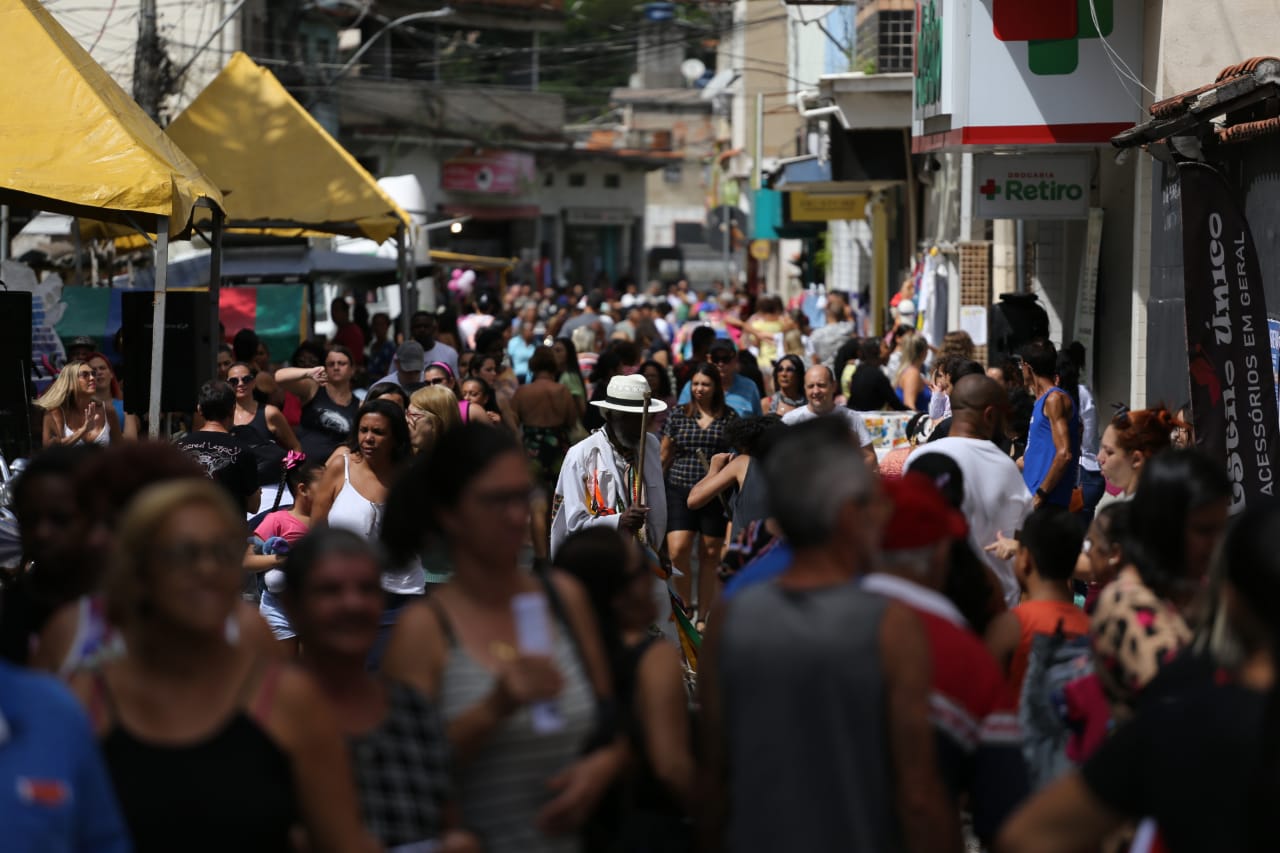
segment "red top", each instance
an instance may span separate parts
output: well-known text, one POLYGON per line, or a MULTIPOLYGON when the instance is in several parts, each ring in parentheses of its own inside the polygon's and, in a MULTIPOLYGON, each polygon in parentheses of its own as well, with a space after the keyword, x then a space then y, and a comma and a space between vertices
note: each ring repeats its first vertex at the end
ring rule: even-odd
POLYGON ((352 321, 338 326, 333 337, 333 343, 346 347, 351 353, 353 364, 357 366, 363 366, 365 359, 364 349, 365 345, 364 335, 359 326, 352 321))
POLYGON ((1088 633, 1090 621, 1085 611, 1070 602, 1054 601, 1027 601, 1014 608, 1012 612, 1018 619, 1020 627, 1020 640, 1011 660, 1009 672, 1009 684, 1015 698, 1020 697, 1023 683, 1028 666, 1030 650, 1034 636, 1038 634, 1054 634, 1060 621, 1066 638, 1071 639, 1088 633))

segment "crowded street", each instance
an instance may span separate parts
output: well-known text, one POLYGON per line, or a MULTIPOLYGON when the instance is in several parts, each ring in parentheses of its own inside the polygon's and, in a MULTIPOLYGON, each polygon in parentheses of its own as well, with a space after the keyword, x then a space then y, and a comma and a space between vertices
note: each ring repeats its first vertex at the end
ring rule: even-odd
POLYGON ((7 853, 781 853, 1273 853, 1280 850, 1280 552, 1279 456, 1280 260, 1275 240, 1280 14, 1263 0, 1210 3, 1259 22, 1253 34, 1184 2, 765 2, 353 2, 0 0, 0 581, 0 851, 7 853))

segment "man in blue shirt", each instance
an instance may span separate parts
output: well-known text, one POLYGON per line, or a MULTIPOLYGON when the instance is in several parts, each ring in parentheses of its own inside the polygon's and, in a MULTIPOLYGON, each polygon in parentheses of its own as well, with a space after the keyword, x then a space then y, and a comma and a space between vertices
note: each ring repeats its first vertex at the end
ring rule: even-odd
POLYGON ((526 322, 521 324, 517 335, 509 341, 507 350, 512 362, 512 369, 522 382, 529 382, 532 378, 528 368, 529 361, 538 344, 535 340, 535 331, 532 325, 526 322))
POLYGON ((55 853, 128 853, 132 847, 88 720, 72 695, 53 678, 28 672, 0 661, 0 825, 3 829, 3 849, 55 853))
MULTIPOLYGON (((757 416, 763 414, 759 390, 753 382, 738 374, 739 362, 736 348, 730 340, 717 339, 710 347, 708 360, 719 369, 726 404, 741 417, 757 416)), ((679 395, 678 404, 683 405, 690 401, 690 388, 687 382, 679 395)))

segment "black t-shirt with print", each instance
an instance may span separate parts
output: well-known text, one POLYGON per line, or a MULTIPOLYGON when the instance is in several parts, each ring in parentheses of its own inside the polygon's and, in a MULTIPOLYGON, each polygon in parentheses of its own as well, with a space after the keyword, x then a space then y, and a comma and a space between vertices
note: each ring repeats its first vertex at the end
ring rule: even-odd
POLYGON ((226 488, 238 505, 247 512, 248 500, 258 489, 257 467, 255 458, 248 444, 233 434, 203 430, 190 433, 176 441, 177 446, 199 463, 211 479, 226 488))

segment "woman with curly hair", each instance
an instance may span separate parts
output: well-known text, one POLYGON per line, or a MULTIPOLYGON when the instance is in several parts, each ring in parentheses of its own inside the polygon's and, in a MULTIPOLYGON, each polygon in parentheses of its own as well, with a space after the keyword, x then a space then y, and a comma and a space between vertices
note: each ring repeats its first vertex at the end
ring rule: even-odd
POLYGON ((1177 419, 1163 405, 1148 409, 1120 412, 1103 431, 1097 456, 1099 466, 1107 483, 1119 493, 1105 495, 1098 503, 1099 510, 1113 502, 1131 500, 1135 494, 1143 467, 1152 456, 1171 447, 1173 432, 1187 426, 1177 419))

